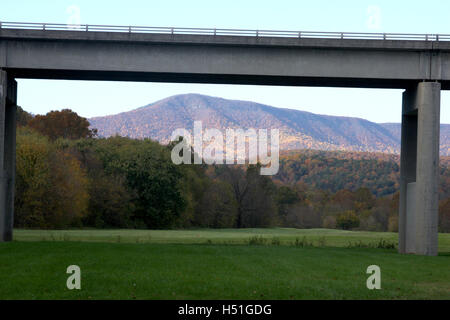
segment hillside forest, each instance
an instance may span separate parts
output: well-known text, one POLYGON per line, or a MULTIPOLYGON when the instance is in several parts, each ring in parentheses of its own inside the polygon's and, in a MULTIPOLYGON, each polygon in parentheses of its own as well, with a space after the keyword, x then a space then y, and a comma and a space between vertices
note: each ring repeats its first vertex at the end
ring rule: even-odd
MULTIPOLYGON (((134 139, 117 136, 99 138, 95 129, 91 129, 88 120, 67 109, 34 116, 19 108, 18 113, 15 206, 15 228, 61 229, 66 228, 130 228, 153 229, 186 228, 242 228, 259 227, 336 228, 349 230, 394 231, 398 230, 399 162, 396 154, 301 150, 281 153, 279 173, 272 177, 260 175, 258 165, 237 166, 221 165, 176 165, 172 163, 170 155, 173 144, 164 145, 149 139, 134 139)), ((444 156, 441 160, 439 194, 439 232, 450 232, 450 160, 444 156)))

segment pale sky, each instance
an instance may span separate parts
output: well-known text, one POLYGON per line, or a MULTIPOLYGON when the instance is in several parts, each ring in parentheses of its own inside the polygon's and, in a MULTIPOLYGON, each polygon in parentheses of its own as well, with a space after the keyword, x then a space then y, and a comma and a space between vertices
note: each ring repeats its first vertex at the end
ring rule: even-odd
MULTIPOLYGON (((0 21, 71 23, 79 18, 81 24, 135 25, 152 26, 237 28, 308 31, 428 33, 450 34, 450 0, 409 1, 321 0, 310 1, 290 0, 238 0, 217 1, 209 0, 148 0, 144 1, 60 0, 0 0, 0 21)), ((131 110, 174 94, 199 93, 231 99, 249 100, 274 106, 290 108, 322 114, 358 117, 377 122, 401 122, 401 90, 336 88, 288 87, 229 85, 79 81, 44 80, 29 80, 19 79, 18 103, 26 110, 36 114, 42 114, 52 110, 70 108, 85 117, 108 115, 131 110)), ((442 91, 441 123, 450 123, 450 92, 442 91)))

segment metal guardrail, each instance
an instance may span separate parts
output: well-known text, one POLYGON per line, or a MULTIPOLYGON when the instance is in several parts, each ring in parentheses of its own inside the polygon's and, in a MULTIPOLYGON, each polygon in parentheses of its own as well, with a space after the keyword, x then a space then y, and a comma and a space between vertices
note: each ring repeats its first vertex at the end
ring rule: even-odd
POLYGON ((0 22, 0 29, 17 29, 40 30, 57 30, 87 32, 111 32, 134 33, 173 34, 211 35, 226 36, 274 37, 301 38, 349 39, 396 40, 442 41, 450 41, 450 34, 416 34, 394 33, 369 33, 347 32, 329 32, 307 31, 262 30, 240 29, 193 28, 165 27, 129 26, 101 25, 77 25, 50 23, 0 22))

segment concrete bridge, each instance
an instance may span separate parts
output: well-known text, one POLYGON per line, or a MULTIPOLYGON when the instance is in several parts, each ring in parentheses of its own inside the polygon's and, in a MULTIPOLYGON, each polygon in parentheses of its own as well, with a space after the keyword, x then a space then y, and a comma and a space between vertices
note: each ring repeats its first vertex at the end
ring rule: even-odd
POLYGON ((399 242, 399 252, 437 256, 438 240, 437 234, 438 211, 440 90, 450 88, 450 35, 343 33, 251 30, 173 28, 80 25, 72 26, 57 24, 11 23, 2 22, 0 26, 0 156, 0 215, 0 240, 9 242, 12 238, 14 199, 15 144, 15 114, 17 99, 16 78, 172 82, 308 86, 379 88, 404 88, 403 100, 399 242))

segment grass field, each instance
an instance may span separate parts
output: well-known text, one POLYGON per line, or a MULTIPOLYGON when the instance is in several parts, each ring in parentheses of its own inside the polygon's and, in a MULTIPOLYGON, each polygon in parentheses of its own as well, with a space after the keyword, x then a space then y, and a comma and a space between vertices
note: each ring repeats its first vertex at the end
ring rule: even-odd
MULTIPOLYGON (((398 245, 398 233, 382 232, 349 231, 330 229, 307 229, 275 228, 255 229, 211 229, 189 230, 99 230, 14 230, 14 240, 21 241, 72 241, 95 242, 130 243, 175 244, 248 244, 254 242, 265 244, 279 243, 281 245, 293 245, 297 242, 323 247, 376 246, 382 241, 394 245, 398 245)), ((450 234, 439 234, 439 252, 450 252, 450 234)))
POLYGON ((430 257, 398 254, 396 249, 375 248, 379 246, 389 247, 398 240, 395 233, 356 232, 333 230, 259 229, 238 230, 146 231, 132 230, 94 230, 44 231, 16 230, 13 243, 0 243, 0 299, 450 299, 450 234, 441 234, 439 241, 439 257, 430 257), (82 274, 82 290, 68 290, 66 286, 66 267, 73 264, 80 266, 82 274), (366 289, 367 267, 373 264, 381 266, 381 290, 370 290, 366 289))

